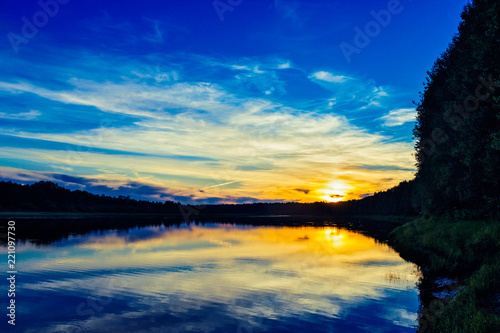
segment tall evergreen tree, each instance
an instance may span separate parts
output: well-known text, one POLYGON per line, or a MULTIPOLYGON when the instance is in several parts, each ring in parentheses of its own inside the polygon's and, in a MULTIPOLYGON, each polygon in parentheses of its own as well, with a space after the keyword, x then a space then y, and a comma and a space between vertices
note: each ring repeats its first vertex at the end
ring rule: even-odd
POLYGON ((499 209, 500 179, 500 58, 500 0, 475 0, 464 8, 458 30, 447 50, 438 58, 428 76, 420 101, 417 106, 417 124, 414 130, 418 171, 419 195, 414 199, 418 209, 425 213, 440 213, 450 209, 484 207, 491 209, 499 209))

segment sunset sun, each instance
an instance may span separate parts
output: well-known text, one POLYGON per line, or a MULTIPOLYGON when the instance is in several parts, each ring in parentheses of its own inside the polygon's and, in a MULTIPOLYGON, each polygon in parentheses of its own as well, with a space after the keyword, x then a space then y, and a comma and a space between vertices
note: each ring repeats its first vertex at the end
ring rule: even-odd
POLYGON ((338 202, 342 201, 345 197, 345 194, 341 194, 337 191, 328 190, 324 190, 324 192, 331 192, 333 193, 329 193, 322 196, 320 198, 328 202, 338 202))
POLYGON ((317 190, 320 194, 320 199, 329 202, 338 202, 343 201, 346 197, 349 190, 353 188, 352 186, 345 183, 341 181, 333 181, 328 184, 329 189, 317 190))

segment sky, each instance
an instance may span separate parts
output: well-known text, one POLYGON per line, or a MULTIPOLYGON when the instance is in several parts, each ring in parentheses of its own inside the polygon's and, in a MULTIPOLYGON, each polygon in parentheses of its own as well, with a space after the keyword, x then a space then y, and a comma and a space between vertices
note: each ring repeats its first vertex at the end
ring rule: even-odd
POLYGON ((138 199, 187 203, 238 203, 288 201, 307 202, 357 199, 392 187, 415 176, 412 131, 415 124, 415 105, 428 71, 456 33, 462 10, 467 1, 395 0, 384 1, 254 0, 164 0, 158 1, 4 0, 0 5, 0 179, 26 184, 42 180, 55 182, 64 187, 114 196, 123 195, 138 199))

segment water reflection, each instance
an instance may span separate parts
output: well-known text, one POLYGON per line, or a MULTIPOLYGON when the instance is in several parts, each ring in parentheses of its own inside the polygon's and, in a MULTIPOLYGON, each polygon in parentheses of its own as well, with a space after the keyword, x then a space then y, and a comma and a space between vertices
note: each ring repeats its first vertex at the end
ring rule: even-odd
POLYGON ((119 231, 115 230, 72 237, 48 247, 39 247, 27 242, 18 247, 18 269, 24 275, 19 284, 19 311, 23 313, 20 327, 27 332, 95 331, 158 332, 201 331, 205 332, 292 331, 325 332, 412 332, 418 309, 417 275, 415 266, 402 260, 390 247, 358 233, 339 228, 315 227, 261 227, 225 224, 189 225, 183 224, 176 227, 155 226, 119 231))

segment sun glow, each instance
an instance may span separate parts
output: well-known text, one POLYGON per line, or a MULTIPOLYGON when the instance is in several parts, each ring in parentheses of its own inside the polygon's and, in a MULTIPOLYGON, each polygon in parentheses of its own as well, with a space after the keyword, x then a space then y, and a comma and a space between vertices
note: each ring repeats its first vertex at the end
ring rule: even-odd
POLYGON ((344 235, 341 233, 335 228, 331 229, 327 229, 324 231, 326 240, 331 240, 338 241, 344 238, 344 235))
POLYGON ((341 181, 333 181, 328 184, 328 189, 319 190, 317 191, 323 195, 318 196, 321 199, 328 202, 338 202, 342 201, 346 198, 348 190, 352 189, 353 187, 341 181))
POLYGON ((342 201, 345 197, 345 194, 341 194, 336 191, 324 190, 322 191, 325 192, 331 192, 319 197, 325 201, 330 202, 338 202, 342 201))
POLYGON ((324 234, 325 234, 324 240, 328 243, 334 248, 342 248, 346 243, 344 232, 340 231, 336 228, 329 229, 329 228, 324 230, 324 234))

